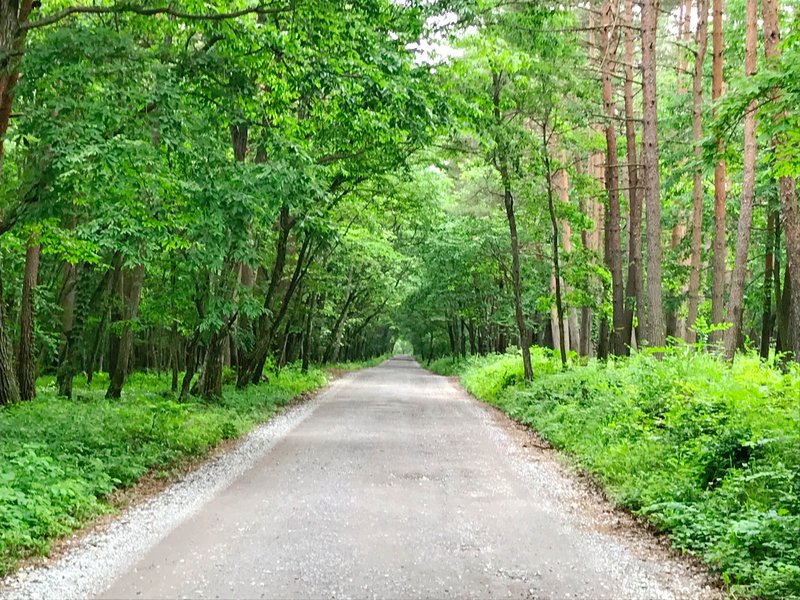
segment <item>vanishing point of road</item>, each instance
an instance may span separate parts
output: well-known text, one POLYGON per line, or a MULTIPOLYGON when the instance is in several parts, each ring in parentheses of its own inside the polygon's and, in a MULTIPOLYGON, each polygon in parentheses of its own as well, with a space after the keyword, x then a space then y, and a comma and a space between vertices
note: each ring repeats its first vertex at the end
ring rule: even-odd
POLYGON ((124 513, 107 530, 90 534, 53 564, 23 572, 0 590, 0 597, 202 598, 615 598, 716 598, 719 593, 694 566, 671 555, 664 544, 603 501, 586 483, 567 472, 533 436, 473 399, 449 379, 430 374, 408 357, 397 357, 377 367, 345 375, 319 395, 254 432, 240 445, 149 501, 124 513))

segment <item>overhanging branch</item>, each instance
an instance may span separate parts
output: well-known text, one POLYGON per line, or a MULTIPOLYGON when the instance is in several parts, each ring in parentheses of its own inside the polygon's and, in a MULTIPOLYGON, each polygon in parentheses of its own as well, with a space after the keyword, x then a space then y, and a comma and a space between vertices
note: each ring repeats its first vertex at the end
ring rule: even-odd
POLYGON ((184 12, 168 6, 158 7, 146 7, 133 4, 120 4, 112 6, 74 6, 63 9, 45 17, 20 24, 22 30, 36 29, 50 25, 76 14, 122 14, 126 13, 147 16, 153 16, 162 14, 174 17, 177 19, 193 21, 218 21, 236 18, 250 14, 276 14, 292 11, 292 7, 267 7, 262 4, 234 11, 222 13, 204 13, 200 14, 184 12))

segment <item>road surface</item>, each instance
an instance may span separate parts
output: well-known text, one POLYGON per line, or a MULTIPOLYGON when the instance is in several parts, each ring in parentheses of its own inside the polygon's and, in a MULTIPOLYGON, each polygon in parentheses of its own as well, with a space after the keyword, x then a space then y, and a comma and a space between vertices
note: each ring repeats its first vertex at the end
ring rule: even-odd
MULTIPOLYGON (((339 379, 322 397, 312 401, 300 418, 255 455, 243 471, 198 502, 198 506, 159 527, 157 520, 174 509, 151 510, 149 541, 129 550, 123 547, 94 554, 115 557, 99 574, 86 566, 79 582, 66 566, 62 593, 109 598, 578 598, 710 598, 718 595, 691 567, 672 557, 659 543, 629 523, 554 462, 551 452, 536 448, 531 437, 467 395, 448 379, 427 373, 409 358, 398 358, 339 379)), ((26 587, 56 577, 43 572, 8 595, 24 596, 26 587)), ((142 529, 135 517, 124 527, 142 529)))

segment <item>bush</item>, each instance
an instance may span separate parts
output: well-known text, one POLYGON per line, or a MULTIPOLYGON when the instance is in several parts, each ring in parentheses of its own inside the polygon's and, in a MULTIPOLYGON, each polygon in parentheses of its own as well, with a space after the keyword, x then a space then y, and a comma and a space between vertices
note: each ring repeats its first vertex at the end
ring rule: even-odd
POLYGON ((719 572, 735 593, 770 598, 800 598, 800 370, 785 373, 755 356, 739 356, 731 366, 707 354, 679 348, 660 361, 644 354, 562 370, 549 350, 534 349, 534 381, 527 387, 520 386, 522 365, 518 355, 488 356, 463 362, 459 374, 466 388, 479 398, 499 407, 513 418, 538 430, 550 443, 574 456, 579 465, 596 476, 612 500, 643 516, 668 534, 677 548, 696 554, 719 572))

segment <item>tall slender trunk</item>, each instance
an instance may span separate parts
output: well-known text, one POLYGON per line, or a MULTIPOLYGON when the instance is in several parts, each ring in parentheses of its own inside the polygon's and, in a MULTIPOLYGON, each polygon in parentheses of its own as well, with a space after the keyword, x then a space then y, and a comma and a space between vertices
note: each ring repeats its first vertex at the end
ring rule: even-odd
POLYGON ((604 0, 601 10, 602 97, 607 121, 605 125, 606 151, 605 181, 607 193, 608 207, 606 222, 607 226, 606 233, 607 264, 611 273, 612 285, 612 312, 611 351, 618 355, 624 354, 626 342, 624 338, 624 291, 622 275, 622 261, 620 241, 620 219, 619 182, 617 160, 617 142, 614 122, 616 115, 612 84, 613 66, 616 62, 616 37, 612 35, 612 6, 610 0, 604 0))
MULTIPOLYGON (((731 324, 724 337, 724 355, 727 360, 732 360, 738 346, 742 325, 743 298, 752 221, 752 216, 755 188, 755 174, 757 149, 755 116, 756 100, 752 100, 746 110, 744 117, 744 139, 742 185, 742 192, 739 215, 734 267, 732 275, 727 313, 727 319, 731 324)), ((748 78, 753 77, 756 71, 757 34, 758 20, 757 0, 746 0, 746 15, 745 20, 746 30, 745 73, 748 78)))
MULTIPOLYGON (((520 349, 522 353, 523 363, 524 380, 529 383, 532 379, 532 371, 529 338, 522 308, 519 245, 510 175, 508 164, 507 148, 501 142, 497 151, 496 166, 501 178, 503 189, 504 206, 509 229, 511 250, 512 266, 511 272, 515 311, 515 321, 518 329, 520 349)), ((500 100, 502 88, 502 76, 494 72, 492 93, 493 113, 497 126, 502 124, 502 115, 500 109, 500 100)))
MULTIPOLYGON (((716 164, 714 175, 714 227, 712 267, 711 324, 719 324, 723 322, 724 314, 724 295, 727 251, 726 246, 726 165, 721 155, 724 148, 724 141, 720 136, 717 140, 717 150, 720 156, 716 164)), ((723 92, 723 0, 712 0, 713 21, 712 42, 712 100, 716 103, 723 92)), ((718 343, 722 338, 722 331, 711 332, 709 342, 718 343)))
POLYGON ((0 405, 14 403, 20 401, 20 393, 18 384, 13 367, 14 363, 12 346, 6 323, 5 306, 3 290, 2 273, 2 269, 0 269, 0 405))
POLYGON ((625 328, 622 336, 626 344, 630 344, 634 327, 634 314, 637 318, 636 339, 641 340, 645 320, 644 315, 644 286, 641 237, 642 209, 637 156, 633 96, 633 0, 625 0, 624 35, 624 55, 625 69, 624 94, 625 116, 626 150, 628 166, 629 210, 628 263, 625 297, 625 328))
MULTIPOLYGON (((124 282, 125 276, 121 256, 115 258, 111 280, 111 302, 110 315, 112 324, 124 320, 124 282)), ((119 352, 120 338, 120 331, 115 331, 113 327, 109 336, 109 342, 107 368, 108 377, 111 379, 116 367, 119 352)))
POLYGON ((179 370, 179 361, 178 356, 180 344, 180 338, 178 330, 177 321, 173 319, 170 335, 171 342, 170 347, 170 358, 171 380, 171 391, 176 392, 178 388, 179 370))
POLYGON ((696 49, 693 76, 692 125, 694 158, 697 164, 693 177, 693 197, 690 272, 688 291, 686 334, 686 341, 693 344, 696 340, 696 332, 694 328, 699 308, 700 284, 700 274, 702 255, 702 243, 703 187, 703 173, 700 165, 702 157, 702 89, 703 67, 707 44, 708 0, 697 0, 697 10, 698 20, 695 38, 696 42, 696 49))
MULTIPOLYGON (((358 288, 354 284, 350 289, 340 312, 331 331, 331 335, 323 357, 323 363, 330 363, 335 362, 341 342, 343 327, 349 313, 350 307, 355 300, 358 294, 358 288)), ((448 326, 450 335, 452 355, 455 356, 456 352, 452 322, 448 320, 448 326)))
MULTIPOLYGON (((787 319, 788 333, 794 332, 791 342, 791 346, 787 345, 784 349, 793 351, 795 360, 800 361, 800 282, 800 232, 800 211, 797 199, 796 183, 794 177, 780 177, 778 183, 781 215, 783 223, 787 262, 786 267, 787 277, 784 279, 793 282, 792 293, 789 297, 787 319)), ((765 54, 768 60, 776 60, 780 55, 780 43, 779 14, 777 0, 762 0, 762 10, 765 54)), ((789 142, 782 135, 773 141, 773 147, 778 149, 785 148, 789 142)), ((776 90, 774 94, 780 94, 780 90, 776 90)))
POLYGON ((144 277, 144 264, 139 264, 130 271, 129 276, 125 278, 125 295, 123 312, 125 323, 119 339, 119 348, 116 363, 106 394, 106 398, 120 398, 123 385, 128 372, 130 358, 132 353, 134 333, 131 321, 137 318, 144 277))
POLYGON ((506 174, 504 186, 504 201, 510 236, 512 260, 512 283, 515 307, 515 319, 518 331, 520 347, 522 352, 524 379, 528 382, 532 380, 532 370, 528 335, 522 308, 519 247, 513 196, 508 181, 508 177, 506 174))
POLYGON ((237 387, 242 388, 251 383, 256 383, 260 379, 265 359, 272 341, 271 332, 274 328, 274 318, 273 301, 280 282, 283 278, 287 256, 288 239, 293 225, 288 205, 284 204, 280 209, 277 223, 278 229, 276 240, 275 256, 263 305, 264 311, 256 325, 254 346, 247 352, 241 352, 239 370, 237 374, 237 387))
POLYGON ((552 257, 557 317, 557 332, 553 332, 554 341, 558 336, 558 345, 562 366, 566 367, 566 347, 564 327, 564 313, 561 292, 561 274, 559 256, 559 237, 558 224, 555 213, 552 173, 548 147, 546 120, 542 127, 542 147, 545 171, 545 176, 547 188, 548 207, 551 225, 552 245, 552 257))
POLYGON ((71 365, 72 345, 76 342, 73 330, 75 315, 75 302, 77 278, 77 266, 69 263, 64 263, 64 269, 63 286, 60 301, 61 311, 61 340, 58 359, 57 384, 59 395, 71 399, 72 393, 73 375, 71 365))
POLYGON ((770 345, 773 327, 772 310, 772 296, 774 273, 773 275, 775 249, 774 245, 775 241, 776 214, 770 210, 768 217, 765 244, 764 274, 763 287, 762 318, 760 348, 760 356, 766 359, 769 355, 770 345))
MULTIPOLYGON (((562 167, 555 172, 554 177, 554 182, 557 196, 562 204, 569 205, 569 194, 568 196, 569 184, 568 175, 565 166, 566 162, 566 153, 562 153, 562 167)), ((567 323, 568 327, 569 349, 575 351, 579 351, 579 337, 580 339, 578 316, 577 309, 573 306, 567 307, 567 323)), ((565 218, 561 222, 561 240, 564 253, 569 256, 572 251, 572 232, 569 220, 565 218)), ((565 288, 565 292, 570 291, 565 288)))
POLYGON ((21 400, 32 400, 36 395, 36 372, 33 355, 34 308, 33 304, 34 290, 37 284, 40 252, 41 247, 37 244, 29 243, 26 252, 25 269, 20 306, 20 330, 16 369, 21 400))
POLYGON ((97 327, 95 334, 94 340, 91 346, 90 353, 88 357, 88 363, 86 371, 86 377, 87 385, 91 384, 100 353, 100 349, 102 345, 105 334, 105 330, 109 316, 109 311, 104 309, 100 322, 97 327))
POLYGON ((642 136, 643 146, 642 161, 644 169, 645 183, 644 187, 645 195, 647 246, 647 325, 645 329, 648 344, 652 347, 663 346, 665 341, 664 318, 662 303, 661 261, 662 257, 661 238, 661 217, 657 128, 656 61, 656 35, 659 6, 658 0, 644 0, 642 7, 642 85, 643 121, 642 136))
POLYGON ((306 311, 302 347, 302 362, 301 369, 303 373, 307 372, 310 365, 311 348, 317 297, 316 293, 310 294, 306 311))

